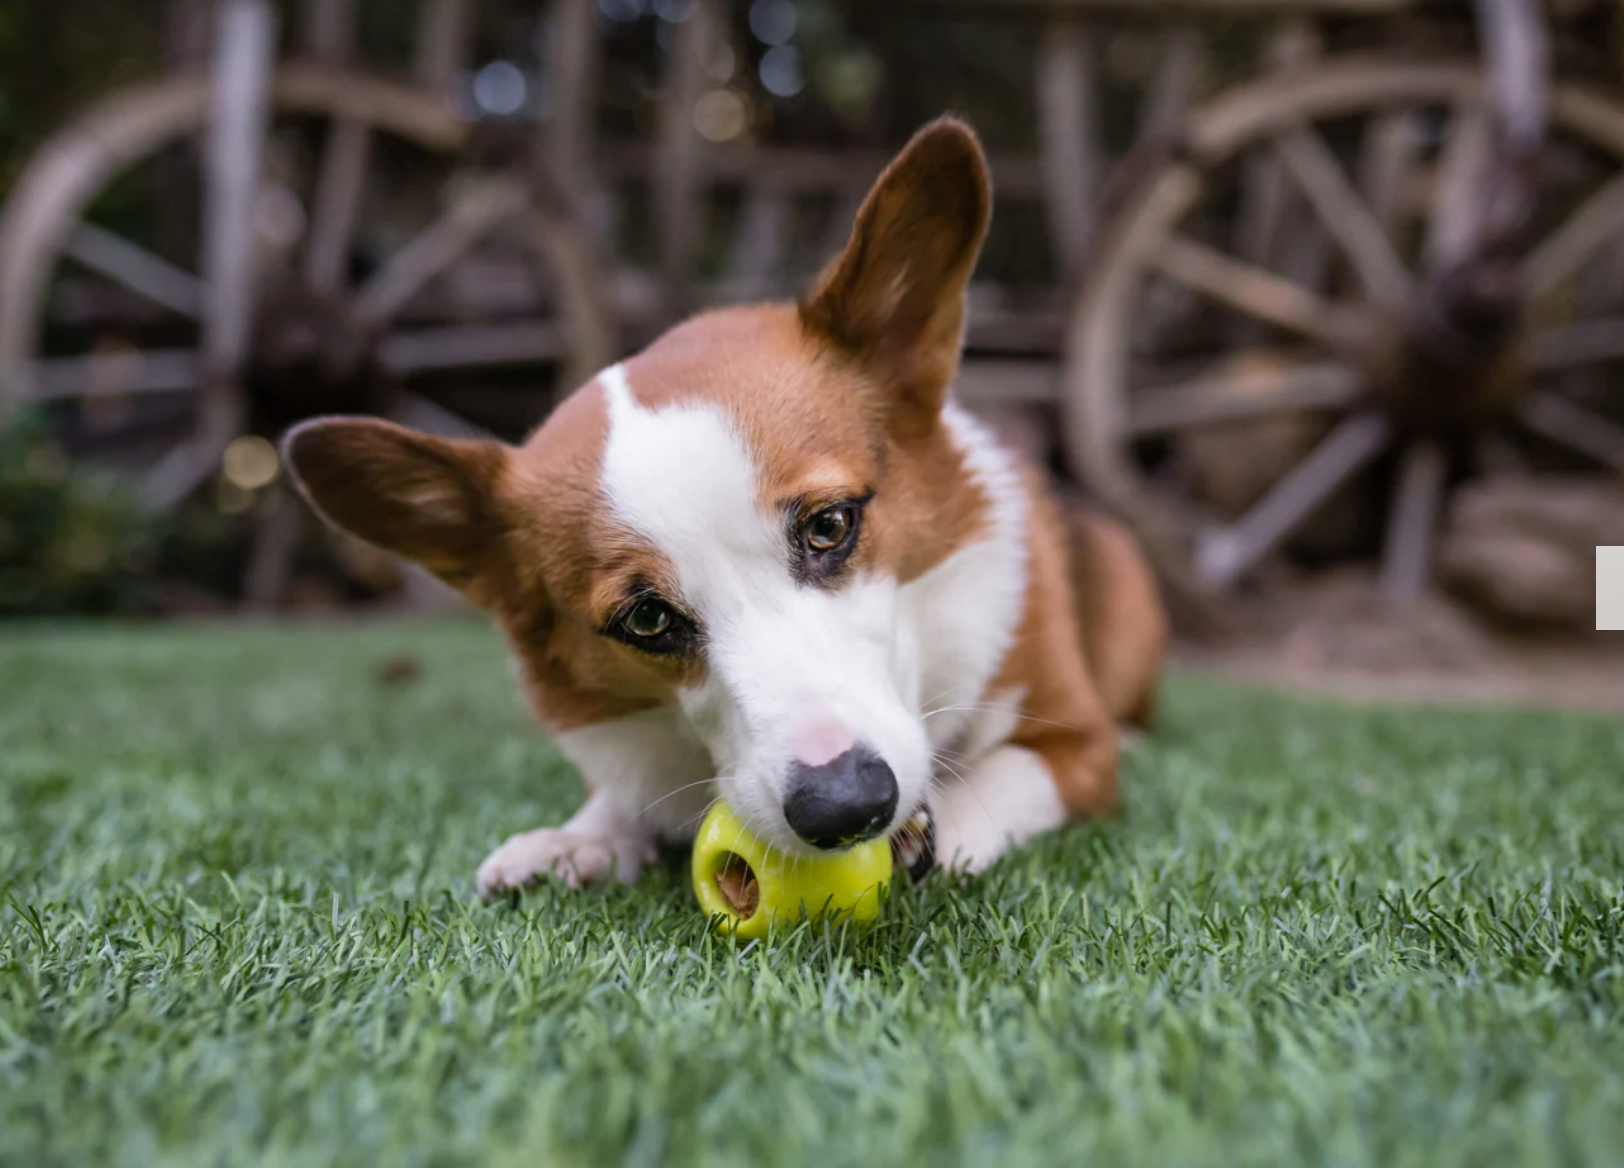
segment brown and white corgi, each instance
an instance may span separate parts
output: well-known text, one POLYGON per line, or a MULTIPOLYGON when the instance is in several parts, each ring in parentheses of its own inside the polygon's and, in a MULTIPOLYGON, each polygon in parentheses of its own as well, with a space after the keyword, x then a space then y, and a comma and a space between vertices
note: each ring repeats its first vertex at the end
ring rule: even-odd
POLYGON ((478 869, 485 897, 555 874, 575 885, 637 876, 661 843, 689 838, 713 797, 724 796, 766 842, 794 853, 892 834, 923 810, 933 816, 939 862, 978 871, 1011 846, 1080 817, 1110 815, 1118 805, 1117 726, 1151 716, 1166 632, 1151 575, 1130 537, 1101 518, 1068 525, 1044 486, 948 395, 961 355, 966 289, 988 225, 992 196, 983 152, 968 126, 946 118, 922 129, 880 178, 860 209, 850 241, 801 302, 733 308, 696 316, 578 390, 521 446, 438 439, 369 418, 316 419, 289 434, 285 454, 310 500, 333 524, 422 564, 493 615, 508 637, 536 715, 585 778, 586 802, 565 824, 510 837, 478 869))

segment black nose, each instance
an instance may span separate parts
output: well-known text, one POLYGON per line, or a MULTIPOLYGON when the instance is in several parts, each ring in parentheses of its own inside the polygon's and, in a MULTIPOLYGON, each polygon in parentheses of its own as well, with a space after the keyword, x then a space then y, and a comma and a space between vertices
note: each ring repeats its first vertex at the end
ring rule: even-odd
POLYGON ((802 839, 821 849, 840 849, 877 836, 888 826, 898 803, 898 788, 892 769, 872 751, 859 745, 818 767, 795 762, 790 770, 785 812, 789 825, 802 839))

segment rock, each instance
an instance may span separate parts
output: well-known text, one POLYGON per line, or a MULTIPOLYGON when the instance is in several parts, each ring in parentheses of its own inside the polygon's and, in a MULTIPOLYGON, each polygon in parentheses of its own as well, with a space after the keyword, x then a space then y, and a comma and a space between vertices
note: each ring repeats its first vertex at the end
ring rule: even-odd
POLYGON ((1352 569, 1321 571, 1300 582, 1291 594, 1268 602, 1276 611, 1278 650, 1283 663, 1302 670, 1352 672, 1381 675, 1418 671, 1469 673, 1480 669, 1493 657, 1494 643, 1468 612, 1441 595, 1425 594, 1396 607, 1369 572, 1352 569))
POLYGON ((1506 478, 1475 485, 1458 493, 1450 509, 1440 550, 1439 571, 1445 586, 1484 614, 1514 624, 1593 631, 1596 615, 1595 578, 1598 545, 1624 544, 1624 486, 1599 478, 1550 479, 1506 478))

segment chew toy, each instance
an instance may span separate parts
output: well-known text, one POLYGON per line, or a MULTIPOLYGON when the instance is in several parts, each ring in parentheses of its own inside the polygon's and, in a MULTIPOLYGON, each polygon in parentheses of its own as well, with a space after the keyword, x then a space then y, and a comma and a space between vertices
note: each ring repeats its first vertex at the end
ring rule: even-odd
POLYGON ((732 809, 719 800, 706 816, 697 834, 692 855, 692 877, 699 904, 724 930, 741 939, 764 938, 773 923, 796 924, 804 915, 812 920, 834 915, 859 922, 873 920, 879 912, 882 888, 890 882, 894 868, 892 845, 885 839, 872 840, 843 851, 815 855, 787 855, 756 838, 732 809))

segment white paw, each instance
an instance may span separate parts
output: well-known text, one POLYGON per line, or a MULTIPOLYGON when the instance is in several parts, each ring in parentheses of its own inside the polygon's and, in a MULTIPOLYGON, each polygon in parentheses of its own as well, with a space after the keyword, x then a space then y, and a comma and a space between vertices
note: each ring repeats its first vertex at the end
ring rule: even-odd
POLYGON ((951 873, 979 874, 1011 848, 1066 823, 1067 815, 1048 767, 1040 756, 1021 746, 1005 745, 984 756, 963 778, 944 784, 937 793, 935 810, 937 864, 951 873))
POLYGON ((936 826, 935 857, 937 865, 948 873, 956 875, 972 875, 981 873, 1008 849, 1010 841, 1008 836, 1001 833, 989 822, 978 823, 973 820, 951 826, 938 821, 936 826))
POLYGON ((505 891, 526 887, 549 875, 560 877, 572 889, 603 882, 611 878, 629 884, 635 881, 643 868, 656 858, 653 838, 631 834, 589 834, 557 829, 541 829, 512 836, 486 858, 478 870, 477 883, 480 896, 488 900, 505 891))

